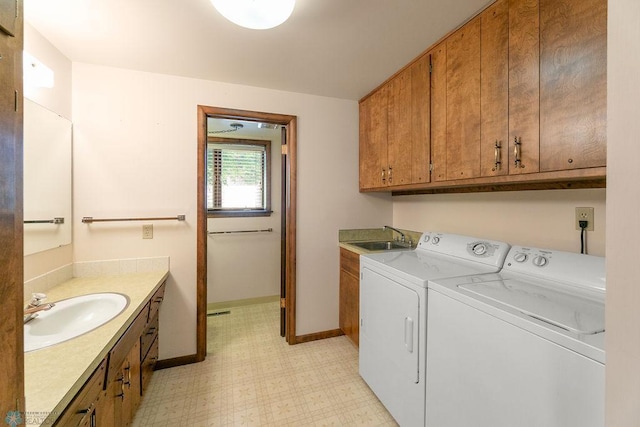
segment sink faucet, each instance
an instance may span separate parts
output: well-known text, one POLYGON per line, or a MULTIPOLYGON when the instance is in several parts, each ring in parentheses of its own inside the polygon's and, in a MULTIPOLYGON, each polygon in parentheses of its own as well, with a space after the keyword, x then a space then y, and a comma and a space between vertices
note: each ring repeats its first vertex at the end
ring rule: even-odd
POLYGON ((406 238, 405 234, 396 228, 389 226, 385 225, 383 228, 383 231, 389 229, 394 231, 401 235, 401 242, 405 243, 406 238))
POLYGON ((31 320, 38 316, 38 311, 44 311, 49 310, 56 305, 52 303, 43 304, 42 301, 46 299, 46 294, 42 293, 33 293, 32 298, 27 305, 24 310, 24 314, 23 319, 25 324, 31 320))

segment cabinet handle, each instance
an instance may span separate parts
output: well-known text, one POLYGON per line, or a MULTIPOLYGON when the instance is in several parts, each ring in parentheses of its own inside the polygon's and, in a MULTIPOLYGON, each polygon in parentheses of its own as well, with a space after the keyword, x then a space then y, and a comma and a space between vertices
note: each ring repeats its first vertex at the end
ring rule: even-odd
POLYGON ((523 167, 521 163, 521 153, 520 155, 521 138, 517 137, 515 137, 514 142, 514 165, 516 168, 521 167, 523 167))
POLYGON ((161 303, 163 301, 163 297, 161 296, 159 297, 157 297, 154 301, 154 302, 159 303, 161 303))
POLYGON ((146 335, 154 335, 156 331, 156 329, 157 328, 153 327, 151 328, 150 328, 148 332, 147 331, 146 335))
POLYGON ((131 365, 129 361, 128 364, 126 368, 124 368, 124 369, 127 374, 127 380, 125 381, 123 381, 123 385, 127 385, 129 389, 131 386, 131 365))
POLYGON ((386 176, 385 178, 386 170, 384 169, 382 169, 381 175, 382 183, 385 184, 386 182, 386 176))
POLYGON ((389 170, 388 177, 388 183, 391 184, 392 182, 393 177, 392 176, 392 168, 390 165, 388 169, 389 170))
POLYGON ((495 142, 494 151, 494 162, 495 164, 493 169, 491 170, 495 171, 500 169, 501 161, 500 162, 501 155, 500 155, 501 146, 497 139, 495 142))
POLYGON ((123 402, 124 400, 125 394, 124 381, 124 377, 122 378, 117 379, 117 381, 121 382, 120 389, 121 387, 121 393, 117 394, 116 397, 120 397, 123 402))

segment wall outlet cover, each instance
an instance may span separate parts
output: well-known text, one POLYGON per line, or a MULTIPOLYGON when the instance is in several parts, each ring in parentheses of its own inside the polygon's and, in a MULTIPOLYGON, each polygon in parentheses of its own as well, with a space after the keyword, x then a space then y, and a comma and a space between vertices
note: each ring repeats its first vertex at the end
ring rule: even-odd
POLYGON ((594 207, 575 207, 575 226, 576 230, 581 230, 579 223, 579 221, 589 221, 586 229, 588 231, 594 231, 594 207))

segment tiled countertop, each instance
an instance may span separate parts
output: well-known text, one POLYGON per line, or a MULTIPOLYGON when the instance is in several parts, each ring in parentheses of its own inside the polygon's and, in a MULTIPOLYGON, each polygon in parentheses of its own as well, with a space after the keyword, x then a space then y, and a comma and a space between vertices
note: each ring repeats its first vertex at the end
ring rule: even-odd
MULTIPOLYGON (((397 237, 397 233, 389 229, 385 230, 381 228, 369 228, 367 229, 351 229, 339 230, 339 234, 338 238, 340 247, 361 255, 371 253, 382 252, 380 251, 375 251, 367 250, 352 244, 354 242, 379 241, 390 241, 397 237)), ((414 248, 421 237, 422 233, 404 229, 400 229, 404 234, 414 242, 414 248)))
POLYGON ((128 295, 129 303, 123 312, 110 321, 90 332, 65 342, 49 347, 25 353, 25 377, 26 417, 27 425, 50 425, 58 417, 136 317, 142 310, 144 305, 167 277, 169 271, 160 271, 88 278, 74 278, 47 291, 47 302, 53 302, 72 297, 91 293, 112 292, 128 295))

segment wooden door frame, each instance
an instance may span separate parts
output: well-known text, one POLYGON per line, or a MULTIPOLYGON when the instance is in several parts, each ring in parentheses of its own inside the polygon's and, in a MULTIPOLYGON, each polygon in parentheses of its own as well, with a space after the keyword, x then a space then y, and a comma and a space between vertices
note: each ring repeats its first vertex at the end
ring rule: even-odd
POLYGON ((286 217, 286 272, 285 276, 286 284, 285 312, 286 324, 285 338, 289 344, 296 344, 295 323, 296 256, 296 215, 297 171, 297 116, 250 111, 198 105, 197 110, 198 118, 197 207, 197 348, 196 361, 203 361, 206 356, 207 339, 206 335, 207 307, 207 213, 205 192, 207 124, 207 118, 230 119, 261 122, 282 125, 286 127, 289 172, 288 176, 289 200, 286 212, 280 213, 286 217))

